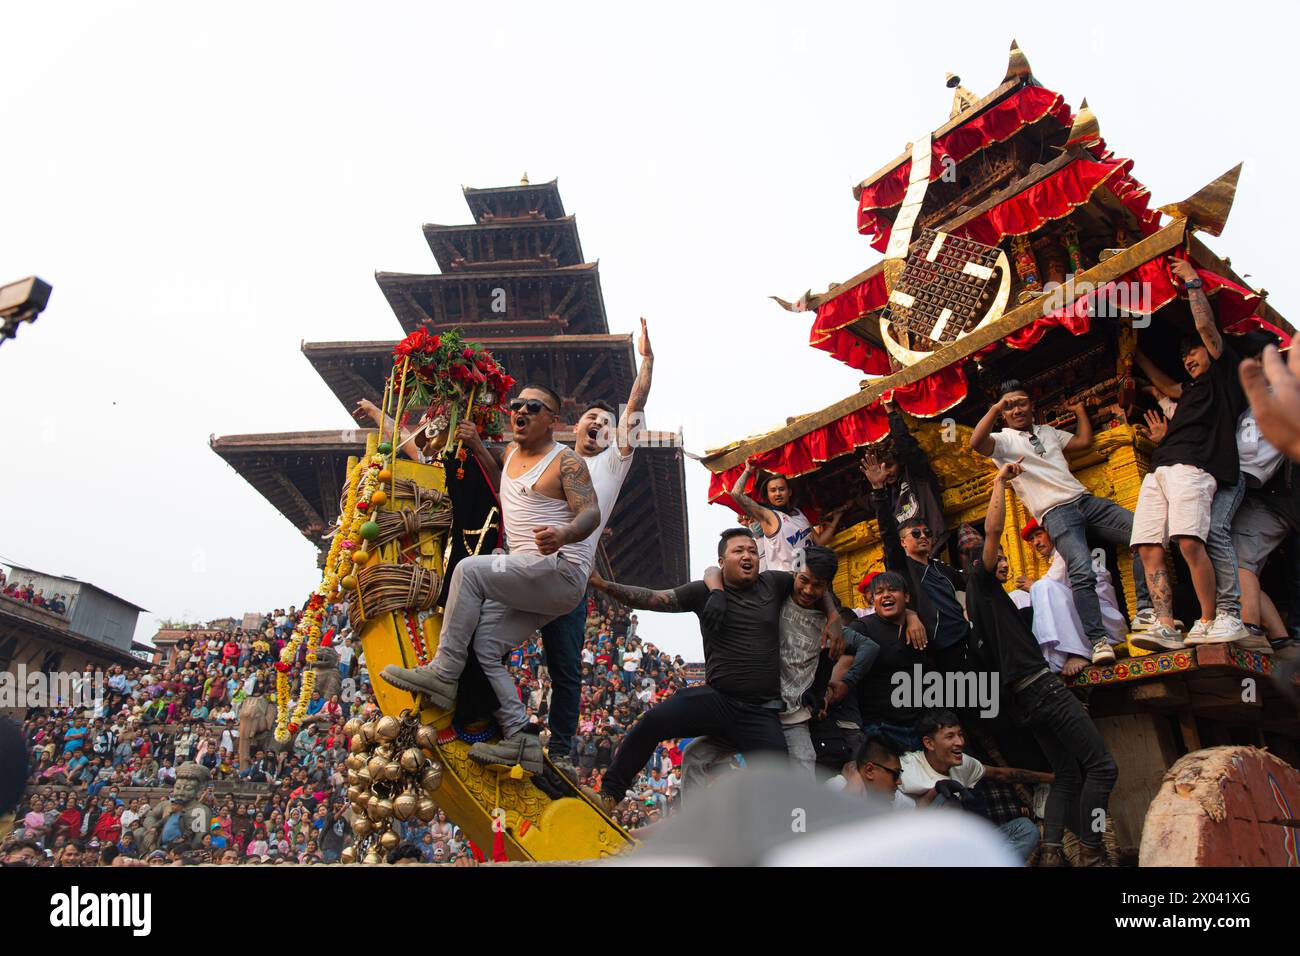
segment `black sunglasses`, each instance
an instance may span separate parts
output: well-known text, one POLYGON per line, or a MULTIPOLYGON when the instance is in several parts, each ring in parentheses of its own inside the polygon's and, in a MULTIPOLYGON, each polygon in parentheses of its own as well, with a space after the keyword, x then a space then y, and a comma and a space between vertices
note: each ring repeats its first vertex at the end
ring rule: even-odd
POLYGON ((529 414, 537 414, 544 408, 552 414, 557 414, 556 412, 540 400, 533 399, 527 400, 519 399, 515 399, 510 401, 508 406, 511 412, 517 412, 526 408, 529 414))
POLYGON ((900 782, 902 772, 901 768, 892 768, 881 765, 872 761, 867 761, 870 765, 891 775, 896 785, 900 782))
POLYGON ((917 527, 914 527, 908 530, 907 534, 913 538, 918 540, 922 538, 931 539, 932 535, 929 529, 917 527))

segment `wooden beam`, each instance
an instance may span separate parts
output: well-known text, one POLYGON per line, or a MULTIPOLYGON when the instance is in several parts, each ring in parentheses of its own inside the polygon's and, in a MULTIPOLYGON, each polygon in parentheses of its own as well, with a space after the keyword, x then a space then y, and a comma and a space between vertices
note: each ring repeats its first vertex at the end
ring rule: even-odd
POLYGON ((321 516, 296 486, 279 470, 273 470, 270 475, 281 489, 299 509, 307 520, 307 524, 319 524, 323 527, 326 523, 321 516))
MULTIPOLYGON (((744 463, 748 458, 774 449, 872 404, 886 391, 917 382, 929 375, 965 359, 984 348, 1025 327, 1043 316, 1045 300, 1041 297, 1018 306, 996 321, 932 353, 917 363, 898 372, 872 381, 866 388, 826 408, 802 417, 787 427, 728 448, 717 450, 703 459, 703 464, 712 472, 719 473, 744 463)), ((1185 237, 1187 221, 1181 218, 1116 255, 1069 279, 1058 292, 1049 294, 1053 301, 1072 304, 1078 297, 1076 287, 1085 284, 1094 289, 1120 278, 1140 265, 1181 245, 1185 237)))

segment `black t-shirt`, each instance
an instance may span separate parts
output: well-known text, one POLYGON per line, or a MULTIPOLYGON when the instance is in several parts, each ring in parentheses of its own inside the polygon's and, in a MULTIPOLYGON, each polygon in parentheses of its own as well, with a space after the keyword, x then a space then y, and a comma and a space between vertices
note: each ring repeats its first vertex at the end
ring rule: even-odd
POLYGON ((1206 373, 1184 385, 1165 437, 1151 457, 1150 468, 1180 464, 1196 466, 1213 476, 1222 485, 1234 485, 1240 476, 1236 436, 1237 422, 1247 404, 1237 373, 1240 357, 1225 340, 1220 358, 1214 360, 1206 373))
POLYGON ((1008 687, 1048 668, 1038 642, 1027 626, 1015 605, 996 577, 985 569, 981 560, 977 559, 968 566, 966 577, 967 611, 973 626, 975 638, 987 666, 996 667, 1002 684, 1008 687))
POLYGON ((921 688, 925 685, 917 680, 919 664, 921 681, 928 668, 926 654, 908 644, 901 624, 889 622, 874 613, 851 624, 846 628, 870 638, 881 648, 869 671, 860 679, 858 690, 860 714, 863 725, 879 721, 906 725, 914 722, 922 710, 921 706, 913 706, 914 698, 912 694, 900 695, 901 705, 895 702, 895 686, 894 675, 899 673, 907 675, 906 686, 921 688))
MULTIPOLYGON (((782 604, 792 589, 793 575, 783 571, 763 571, 751 588, 743 589, 726 586, 727 607, 722 631, 711 632, 701 624, 707 684, 719 692, 749 703, 780 707, 780 672, 779 621, 782 604)), ((701 580, 675 588, 674 593, 681 608, 698 613, 705 605, 710 591, 701 580)))

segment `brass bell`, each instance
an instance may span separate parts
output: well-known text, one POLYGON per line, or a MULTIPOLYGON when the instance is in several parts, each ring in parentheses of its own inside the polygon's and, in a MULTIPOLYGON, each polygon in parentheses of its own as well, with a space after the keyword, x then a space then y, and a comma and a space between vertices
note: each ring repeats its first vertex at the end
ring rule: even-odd
POLYGON ((364 754, 352 753, 347 758, 344 765, 350 770, 357 771, 366 766, 366 758, 364 754))
POLYGON ((365 817, 358 817, 352 821, 352 827, 355 834, 360 838, 364 838, 374 831, 374 827, 371 821, 365 817))
POLYGON ((432 821, 438 812, 438 806, 436 802, 427 796, 419 799, 417 805, 416 815, 421 822, 427 823, 432 821))
POLYGON ((364 817, 366 813, 367 802, 360 801, 349 804, 355 816, 364 817))
POLYGON ((419 748, 411 747, 403 751, 400 757, 400 763, 401 769, 409 773, 415 773, 423 767, 426 759, 423 753, 419 748))
POLYGON ((374 754, 382 757, 385 761, 390 760, 394 757, 395 753, 392 744, 382 744, 374 749, 374 754))
POLYGON ((340 855, 340 862, 344 864, 353 864, 356 860, 356 852, 354 847, 350 846, 343 849, 340 855))
POLYGON ((346 774, 346 782, 349 787, 357 787, 359 784, 359 780, 356 771, 350 770, 346 774))
POLYGON ((436 731, 431 725, 421 725, 416 732, 415 737, 417 745, 425 750, 432 752, 436 752, 437 748, 437 740, 438 736, 436 731))
POLYGON ((392 816, 393 810, 393 805, 391 801, 386 799, 381 799, 377 800, 372 800, 367 807, 367 814, 372 821, 377 821, 386 820, 392 816))
POLYGON ((350 752, 355 755, 363 755, 367 750, 369 745, 361 733, 351 738, 349 745, 350 752))
POLYGON ((401 727, 400 721, 391 716, 384 716, 378 722, 375 727, 375 734, 377 738, 385 742, 389 742, 395 739, 400 731, 401 727))
POLYGON ((442 778, 442 765, 437 761, 429 761, 420 776, 420 784, 424 791, 431 796, 437 791, 440 786, 442 778))
POLYGON ((384 768, 384 779, 390 781, 395 781, 401 778, 402 772, 402 766, 396 761, 391 761, 386 764, 384 768))
POLYGON ((385 771, 388 761, 382 757, 375 755, 370 758, 367 764, 367 769, 372 781, 381 781, 385 779, 385 771))
POLYGON ((372 866, 377 865, 382 861, 376 849, 372 848, 367 853, 364 859, 364 864, 372 866))
POLYGON ((363 722, 357 717, 353 717, 346 722, 343 728, 343 733, 350 738, 356 736, 360 730, 363 722))
POLYGON ((361 737, 365 740, 367 744, 375 742, 376 736, 376 728, 374 723, 367 722, 362 725, 360 733, 361 737))
POLYGON ((412 793, 403 793, 396 798, 393 802, 393 813, 396 819, 400 821, 405 821, 410 819, 418 810, 418 800, 412 793))
POLYGON ((357 786, 363 789, 368 789, 374 784, 374 779, 367 768, 365 767, 355 772, 358 780, 357 786))
POLYGON ((392 831, 388 831, 381 836, 379 841, 381 846, 386 850, 390 851, 396 848, 400 842, 400 837, 392 831))
MULTIPOLYGON (((347 798, 349 802, 354 804, 358 802, 364 791, 357 785, 350 785, 347 791, 347 798)), ((351 773, 349 776, 353 776, 351 773)))

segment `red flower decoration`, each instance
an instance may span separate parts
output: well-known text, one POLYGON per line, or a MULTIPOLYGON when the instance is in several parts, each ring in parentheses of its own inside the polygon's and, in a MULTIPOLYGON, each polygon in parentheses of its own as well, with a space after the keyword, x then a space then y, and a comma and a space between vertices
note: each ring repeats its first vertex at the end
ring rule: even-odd
POLYGON ((274 666, 277 671, 281 673, 289 673, 291 670, 291 665, 286 663, 277 661, 274 666))

